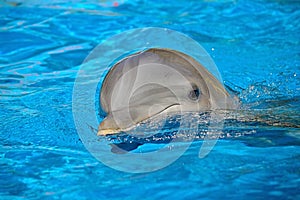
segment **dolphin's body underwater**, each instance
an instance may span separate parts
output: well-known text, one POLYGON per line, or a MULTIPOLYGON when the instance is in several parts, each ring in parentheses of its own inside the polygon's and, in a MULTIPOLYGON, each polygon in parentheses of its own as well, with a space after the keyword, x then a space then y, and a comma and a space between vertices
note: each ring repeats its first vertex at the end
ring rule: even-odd
POLYGON ((114 65, 107 74, 102 85, 100 97, 101 107, 107 114, 106 118, 99 124, 98 135, 116 134, 122 131, 127 131, 133 128, 137 124, 152 117, 160 115, 163 113, 200 112, 209 111, 219 109, 232 109, 236 108, 238 104, 236 99, 228 93, 224 87, 209 71, 193 58, 181 52, 169 49, 151 48, 126 57, 114 65))

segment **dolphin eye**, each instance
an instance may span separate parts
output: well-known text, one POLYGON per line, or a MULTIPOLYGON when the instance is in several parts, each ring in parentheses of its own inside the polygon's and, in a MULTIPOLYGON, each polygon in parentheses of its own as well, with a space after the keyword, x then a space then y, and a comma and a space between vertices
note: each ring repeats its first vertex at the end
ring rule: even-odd
POLYGON ((190 99, 194 101, 198 100, 201 92, 200 92, 199 88, 195 85, 192 85, 192 89, 189 93, 188 95, 189 99, 190 99))

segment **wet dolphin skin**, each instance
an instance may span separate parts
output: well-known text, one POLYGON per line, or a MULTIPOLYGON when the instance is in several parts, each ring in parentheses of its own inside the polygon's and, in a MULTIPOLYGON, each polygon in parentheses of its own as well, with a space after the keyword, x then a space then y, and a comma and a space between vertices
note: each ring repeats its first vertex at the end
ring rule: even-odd
POLYGON ((228 93, 224 87, 206 68, 193 58, 181 52, 169 49, 151 48, 126 57, 114 65, 107 74, 102 85, 100 96, 100 101, 102 109, 108 114, 100 124, 98 130, 98 135, 116 134, 122 131, 127 131, 133 128, 137 124, 152 117, 160 115, 163 113, 176 113, 193 111, 202 112, 217 109, 231 109, 236 107, 235 99, 228 93))

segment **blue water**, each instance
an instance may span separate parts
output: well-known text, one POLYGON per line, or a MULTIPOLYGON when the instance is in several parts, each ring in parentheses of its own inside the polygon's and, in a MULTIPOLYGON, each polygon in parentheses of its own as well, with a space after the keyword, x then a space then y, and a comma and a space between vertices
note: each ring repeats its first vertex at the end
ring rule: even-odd
MULTIPOLYGON (((276 0, 248 1, 244 0, 204 1, 148 1, 128 0, 113 6, 108 3, 104 5, 95 0, 88 3, 74 0, 67 3, 63 1, 14 1, 0 1, 0 159, 0 199, 300 199, 300 117, 300 2, 296 0, 276 0), (81 64, 93 48, 106 39, 117 33, 134 28, 150 27, 164 27, 184 33, 200 43, 213 58, 219 69, 225 84, 238 95, 242 103, 241 111, 236 111, 237 118, 226 121, 223 135, 207 158, 199 159, 198 155, 202 140, 195 140, 188 150, 177 161, 165 168, 151 173, 134 174, 117 171, 102 164, 87 151, 77 133, 72 116, 72 94, 74 81, 81 64)), ((146 142, 141 148, 148 149, 157 148, 160 144, 146 142)))

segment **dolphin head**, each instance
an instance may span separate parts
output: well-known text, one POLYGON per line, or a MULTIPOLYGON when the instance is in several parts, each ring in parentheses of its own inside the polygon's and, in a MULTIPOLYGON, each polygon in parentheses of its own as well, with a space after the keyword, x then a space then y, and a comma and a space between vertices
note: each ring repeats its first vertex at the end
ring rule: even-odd
POLYGON ((173 50, 167 49, 151 48, 126 57, 114 65, 107 74, 102 85, 100 96, 101 107, 107 114, 106 118, 99 124, 98 135, 102 135, 113 134, 132 129, 137 124, 152 117, 160 115, 163 113, 176 113, 193 111, 200 112, 217 109, 232 109, 236 104, 234 98, 232 98, 220 82, 196 60, 186 54, 173 50))

